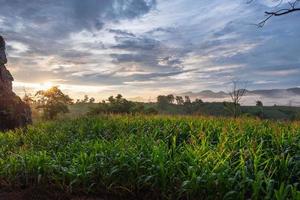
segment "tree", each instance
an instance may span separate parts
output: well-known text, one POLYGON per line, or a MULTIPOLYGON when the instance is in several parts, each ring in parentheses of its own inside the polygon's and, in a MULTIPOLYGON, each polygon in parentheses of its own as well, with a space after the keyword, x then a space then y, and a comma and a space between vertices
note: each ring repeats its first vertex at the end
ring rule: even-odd
POLYGON ((194 103, 199 104, 203 104, 203 103, 202 99, 200 99, 196 98, 194 102, 194 103))
POLYGON ((87 114, 93 115, 106 113, 115 114, 119 114, 124 113, 128 114, 143 113, 147 113, 148 111, 149 115, 153 110, 147 110, 144 105, 143 103, 133 102, 123 98, 121 94, 118 94, 116 97, 112 96, 111 95, 108 99, 108 102, 103 101, 98 104, 98 107, 94 108, 91 108, 90 112, 87 114))
POLYGON ((116 97, 116 101, 119 102, 121 101, 123 96, 120 94, 119 93, 116 97))
POLYGON ((258 115, 260 119, 261 117, 261 120, 264 116, 263 104, 262 101, 258 100, 256 102, 256 106, 259 107, 260 111, 259 109, 258 115))
POLYGON ((167 94, 167 99, 169 103, 169 104, 173 104, 175 99, 174 95, 170 94, 168 96, 167 94))
POLYGON ((132 102, 127 100, 128 99, 123 98, 121 94, 118 94, 115 98, 112 96, 111 95, 108 99, 109 103, 108 109, 107 111, 111 113, 130 113, 132 108, 134 106, 132 102))
POLYGON ((88 103, 89 99, 88 95, 84 95, 84 100, 83 98, 82 103, 88 103))
POLYGON ((165 105, 166 107, 169 103, 169 99, 166 97, 168 96, 160 95, 157 97, 157 102, 159 107, 161 108, 165 108, 165 105))
POLYGON ((29 93, 28 94, 25 88, 24 91, 24 95, 22 99, 23 101, 24 102, 28 105, 32 105, 34 103, 34 99, 32 95, 29 93))
POLYGON ((95 98, 91 97, 89 100, 89 103, 94 103, 95 102, 95 98))
POLYGON ((108 99, 109 103, 114 103, 116 101, 114 97, 112 96, 111 95, 108 99))
POLYGON ((260 107, 264 106, 263 105, 262 101, 258 100, 256 102, 256 106, 260 107))
POLYGON ((185 99, 184 104, 191 104, 191 101, 189 96, 185 96, 185 99))
MULTIPOLYGON (((300 6, 298 5, 300 1, 300 0, 292 0, 288 2, 284 2, 283 0, 273 0, 273 2, 278 2, 277 7, 276 5, 276 10, 270 11, 265 11, 265 15, 266 15, 265 19, 264 19, 260 22, 258 24, 259 27, 263 27, 266 23, 267 21, 273 17, 277 17, 289 14, 295 12, 300 11, 300 6)), ((254 1, 255 0, 249 0, 248 3, 250 3, 254 1)))
POLYGON ((232 88, 230 92, 229 91, 229 95, 232 101, 232 104, 228 104, 228 108, 231 110, 234 117, 235 119, 238 115, 238 110, 240 103, 241 100, 246 93, 246 82, 242 82, 235 80, 233 80, 232 83, 232 88))
POLYGON ((36 93, 35 96, 37 99, 36 104, 37 102, 37 109, 42 109, 43 111, 44 117, 47 119, 53 119, 60 113, 65 113, 69 112, 68 105, 72 104, 72 100, 69 96, 64 94, 58 87, 59 86, 55 86, 47 90, 41 90, 36 93))
POLYGON ((181 96, 176 96, 176 99, 175 97, 177 104, 178 105, 183 105, 184 103, 183 97, 181 96))

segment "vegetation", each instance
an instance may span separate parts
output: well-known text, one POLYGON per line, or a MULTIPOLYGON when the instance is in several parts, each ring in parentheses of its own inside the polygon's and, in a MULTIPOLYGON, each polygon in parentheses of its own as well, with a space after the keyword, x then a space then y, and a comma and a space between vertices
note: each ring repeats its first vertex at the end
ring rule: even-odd
MULTIPOLYGON (((49 119, 53 119, 60 113, 65 113, 69 112, 68 105, 68 104, 72 104, 72 100, 69 96, 64 94, 57 86, 55 86, 47 90, 41 90, 37 92, 35 96, 37 100, 36 99, 35 104, 37 109, 42 109, 44 118, 49 119)), ((28 101, 29 97, 27 96, 28 97, 25 96, 28 101)))
POLYGON ((153 108, 145 108, 144 104, 143 103, 133 102, 123 98, 121 94, 119 94, 115 97, 111 96, 108 98, 108 102, 102 101, 104 102, 99 103, 97 107, 92 107, 88 113, 89 115, 108 114, 133 114, 137 113, 152 114, 157 114, 157 111, 153 108))
POLYGON ((203 118, 191 117, 143 116, 103 116, 101 117, 87 117, 71 120, 41 123, 31 127, 25 132, 19 130, 0 135, 0 182, 6 185, 20 185, 27 187, 34 185, 54 185, 68 192, 100 193, 107 192, 133 198, 196 199, 300 199, 300 193, 300 145, 300 123, 277 123, 248 119, 203 118))
POLYGON ((239 102, 243 98, 246 91, 244 86, 240 86, 241 82, 233 82, 233 88, 231 92, 229 92, 232 102, 204 102, 200 99, 191 100, 189 96, 175 96, 171 94, 167 95, 159 95, 157 98, 157 102, 153 103, 134 102, 126 99, 120 93, 116 96, 110 96, 109 98, 98 103, 95 103, 95 98, 85 95, 82 100, 77 99, 75 103, 73 101, 69 96, 65 94, 57 87, 53 87, 45 91, 38 91, 35 96, 33 96, 25 92, 23 99, 25 103, 31 106, 34 120, 40 121, 41 117, 45 119, 54 119, 60 116, 64 117, 67 116, 72 118, 88 114, 90 115, 109 114, 156 114, 179 115, 191 115, 214 116, 231 116, 236 118, 239 116, 245 116, 263 119, 286 120, 300 120, 300 108, 289 106, 263 106, 262 101, 257 101, 255 106, 241 106, 239 102))
POLYGON ((183 96, 175 96, 171 95, 161 95, 157 97, 157 103, 149 103, 133 102, 126 99, 119 95, 115 97, 111 96, 108 100, 97 104, 88 103, 84 104, 77 104, 70 106, 71 113, 77 116, 79 112, 82 115, 88 113, 89 115, 108 114, 138 114, 136 113, 145 114, 156 114, 179 115, 190 115, 213 116, 235 117, 244 116, 263 119, 284 120, 300 120, 300 108, 296 107, 282 106, 263 106, 262 102, 258 101, 256 106, 242 106, 237 102, 204 102, 200 99, 190 100, 189 96, 181 97, 183 96), (71 110, 77 110, 74 112, 71 110))

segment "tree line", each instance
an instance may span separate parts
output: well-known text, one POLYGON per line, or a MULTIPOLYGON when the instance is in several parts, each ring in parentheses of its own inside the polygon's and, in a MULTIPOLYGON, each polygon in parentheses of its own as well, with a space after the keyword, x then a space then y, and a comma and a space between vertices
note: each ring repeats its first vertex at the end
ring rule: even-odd
MULTIPOLYGON (((199 109, 204 102, 200 99, 196 99, 192 101, 189 96, 174 96, 173 94, 165 95, 158 95, 156 103, 150 103, 134 102, 129 100, 125 98, 120 94, 115 96, 110 96, 107 100, 103 100, 98 103, 96 107, 90 108, 88 114, 92 115, 101 114, 133 114, 137 113, 148 114, 157 114, 160 112, 167 113, 171 113, 172 109, 181 109, 183 114, 195 114, 199 109)), ((85 95, 83 99, 78 99, 75 101, 67 95, 60 90, 58 86, 55 86, 47 90, 41 90, 36 92, 35 95, 31 95, 25 92, 23 99, 23 101, 42 114, 43 118, 48 119, 54 119, 60 114, 69 113, 69 106, 75 104, 95 104, 95 98, 85 95)))
MULTIPOLYGON (((83 107, 89 106, 89 110, 87 114, 91 115, 106 114, 159 114, 186 114, 188 115, 193 114, 221 116, 231 116, 235 118, 239 117, 242 113, 240 102, 246 93, 248 91, 238 83, 240 82, 233 82, 231 91, 228 94, 232 101, 216 102, 205 102, 201 99, 197 98, 193 100, 188 96, 177 96, 172 94, 166 95, 161 95, 157 96, 157 100, 155 103, 147 102, 149 103, 131 101, 125 98, 120 94, 115 96, 111 96, 106 99, 96 103, 95 98, 86 95, 81 99, 74 100, 60 90, 58 86, 55 86, 47 90, 41 90, 35 93, 35 95, 31 95, 25 92, 25 96, 23 97, 23 101, 30 105, 34 109, 38 111, 44 119, 55 119, 58 115, 68 113, 70 110, 70 105, 78 105, 79 109, 83 103, 88 105, 83 107)), ((262 101, 256 101, 256 110, 254 115, 260 118, 264 118, 264 107, 262 101)))

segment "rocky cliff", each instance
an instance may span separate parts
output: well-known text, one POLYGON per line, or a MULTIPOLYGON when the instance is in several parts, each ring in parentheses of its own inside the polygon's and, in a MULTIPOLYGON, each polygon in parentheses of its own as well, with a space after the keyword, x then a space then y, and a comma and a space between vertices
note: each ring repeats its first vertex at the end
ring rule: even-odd
POLYGON ((12 90, 12 84, 13 78, 10 73, 5 66, 6 61, 5 50, 5 44, 3 39, 0 35, 0 131, 18 128, 20 127, 24 127, 32 122, 31 115, 31 111, 30 107, 21 100, 21 98, 16 95, 12 90))

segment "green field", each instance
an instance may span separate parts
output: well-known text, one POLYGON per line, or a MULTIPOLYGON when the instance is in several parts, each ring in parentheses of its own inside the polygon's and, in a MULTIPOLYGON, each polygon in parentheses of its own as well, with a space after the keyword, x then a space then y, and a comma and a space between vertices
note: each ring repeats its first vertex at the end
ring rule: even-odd
MULTIPOLYGON (((180 105, 173 104, 167 105, 161 108, 155 103, 139 103, 146 108, 154 108, 159 114, 168 115, 190 115, 213 116, 219 116, 227 117, 232 115, 224 106, 222 102, 213 102, 207 103, 208 102, 195 106, 192 105, 188 106, 180 105)), ((263 119, 287 121, 300 120, 300 107, 276 106, 264 106, 263 108, 256 106, 240 106, 241 113, 239 114, 242 116, 246 116, 255 118, 261 116, 263 111, 263 119)), ((83 103, 81 104, 75 104, 69 106, 70 113, 64 114, 61 117, 67 116, 71 118, 86 115, 90 111, 100 106, 96 103, 83 103)))
POLYGON ((141 116, 116 116, 82 117, 77 119, 38 123, 25 130, 18 130, 0 134, 0 187, 20 187, 24 188, 40 186, 54 186, 67 193, 93 195, 107 194, 122 198, 159 199, 284 199, 300 199, 300 122, 274 122, 249 119, 234 119, 199 117, 141 116))

